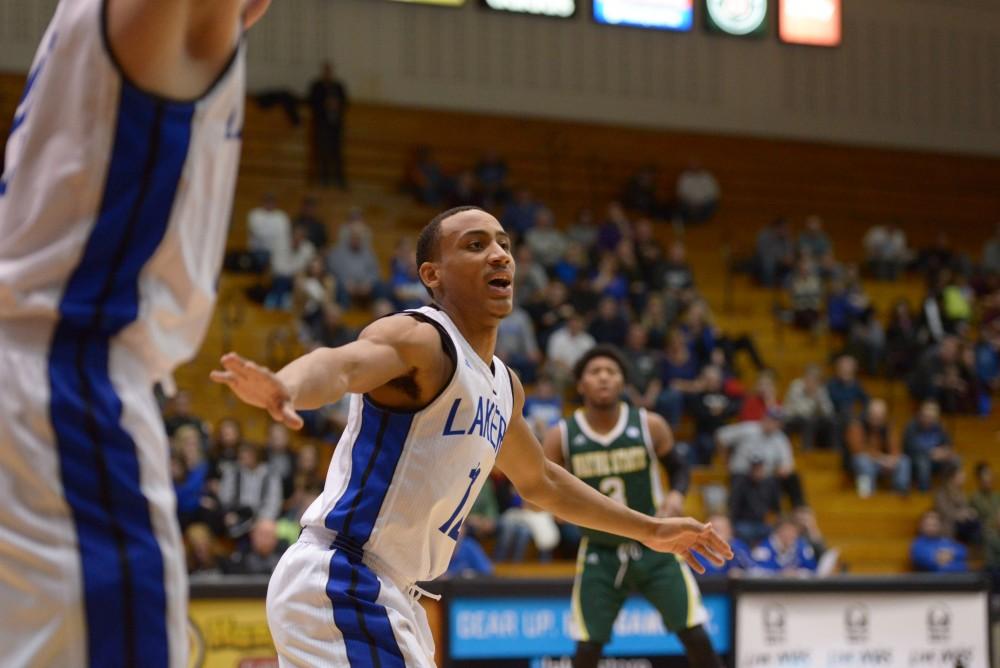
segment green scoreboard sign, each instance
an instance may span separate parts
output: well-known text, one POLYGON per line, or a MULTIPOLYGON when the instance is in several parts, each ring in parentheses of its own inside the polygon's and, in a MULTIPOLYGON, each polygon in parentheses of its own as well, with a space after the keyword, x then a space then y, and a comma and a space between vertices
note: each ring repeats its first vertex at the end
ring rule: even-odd
POLYGON ((770 15, 769 6, 769 0, 703 0, 705 20, 707 31, 742 37, 756 37, 766 34, 770 15))

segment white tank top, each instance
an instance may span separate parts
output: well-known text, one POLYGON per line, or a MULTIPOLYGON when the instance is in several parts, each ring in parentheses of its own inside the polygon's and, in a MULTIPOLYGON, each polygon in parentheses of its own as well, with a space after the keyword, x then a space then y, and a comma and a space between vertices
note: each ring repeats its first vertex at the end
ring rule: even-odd
POLYGON ((323 493, 302 516, 303 527, 323 527, 338 533, 336 547, 360 554, 362 549, 408 582, 435 579, 447 570, 462 523, 491 471, 511 417, 513 406, 512 378, 506 366, 496 356, 489 366, 477 355, 449 317, 436 307, 426 307, 407 313, 438 326, 446 346, 453 348, 455 363, 454 377, 425 409, 409 413, 383 409, 366 396, 352 395, 347 427, 334 452, 323 493))
POLYGON ((76 331, 118 340, 130 349, 156 378, 165 376, 178 364, 194 355, 210 321, 230 217, 240 150, 244 99, 244 46, 234 44, 234 59, 205 96, 194 102, 172 101, 140 90, 125 78, 107 45, 103 0, 61 0, 43 39, 13 121, 0 188, 0 329, 17 321, 49 337, 57 320, 65 337, 76 331))

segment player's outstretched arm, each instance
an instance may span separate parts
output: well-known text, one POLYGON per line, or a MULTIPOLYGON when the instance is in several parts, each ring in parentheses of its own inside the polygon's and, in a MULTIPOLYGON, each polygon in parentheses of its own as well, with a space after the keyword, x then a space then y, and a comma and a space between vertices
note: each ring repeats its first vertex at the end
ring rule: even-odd
POLYGON ((211 372, 211 380, 229 386, 238 397, 247 404, 267 410, 273 419, 295 429, 301 428, 302 421, 296 409, 314 409, 339 400, 347 393, 365 393, 376 389, 416 368, 444 362, 439 335, 432 326, 409 317, 397 316, 376 321, 363 330, 357 341, 337 348, 320 348, 295 360, 276 373, 234 353, 223 355, 221 362, 224 369, 211 372))
POLYGON ((202 95, 218 77, 230 60, 239 40, 242 25, 248 27, 261 18, 271 0, 108 0, 106 22, 107 34, 113 54, 131 81, 151 92, 172 98, 191 99, 202 95))
MULTIPOLYGON (((605 496, 568 472, 559 464, 547 459, 540 444, 521 414, 524 392, 519 380, 515 379, 515 404, 512 418, 499 452, 497 466, 511 481, 525 500, 575 524, 631 538, 659 551, 677 553, 698 573, 705 571, 693 554, 699 552, 713 563, 720 565, 733 556, 730 547, 711 527, 690 518, 655 518, 635 511, 605 496)), ((554 453, 555 448, 546 437, 548 451, 554 453)))

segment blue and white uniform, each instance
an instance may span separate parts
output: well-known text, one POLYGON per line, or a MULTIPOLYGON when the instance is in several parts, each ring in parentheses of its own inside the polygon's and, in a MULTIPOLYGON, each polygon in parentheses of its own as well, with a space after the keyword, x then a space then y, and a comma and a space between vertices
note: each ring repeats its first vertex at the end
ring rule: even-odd
POLYGON ((268 621, 283 666, 434 667, 434 646, 423 610, 416 599, 414 583, 434 579, 446 572, 462 523, 493 467, 513 411, 513 394, 511 373, 497 357, 488 365, 477 355, 446 313, 432 306, 395 317, 415 317, 436 325, 455 362, 454 376, 435 399, 418 412, 404 412, 380 407, 367 396, 352 395, 348 425, 334 453, 323 493, 303 515, 303 537, 286 552, 271 579, 267 600, 268 621))
POLYGON ((177 667, 186 665, 187 581, 168 462, 168 447, 152 386, 195 353, 210 321, 235 187, 244 99, 244 50, 239 26, 234 26, 233 59, 206 95, 195 101, 170 101, 141 90, 125 78, 106 41, 106 3, 101 0, 62 0, 41 43, 13 122, 0 189, 0 376, 4 382, 0 416, 0 663, 11 666, 177 667))

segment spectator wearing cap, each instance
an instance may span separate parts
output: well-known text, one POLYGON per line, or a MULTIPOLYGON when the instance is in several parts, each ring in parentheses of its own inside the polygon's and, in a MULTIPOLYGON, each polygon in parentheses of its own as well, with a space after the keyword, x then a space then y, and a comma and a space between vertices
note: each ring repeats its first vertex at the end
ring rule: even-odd
POLYGON ((733 489, 748 483, 752 461, 759 461, 763 463, 765 475, 774 477, 779 486, 788 497, 793 509, 806 505, 801 481, 797 473, 790 441, 781 429, 782 413, 780 408, 770 407, 759 421, 746 421, 720 428, 716 436, 719 444, 729 452, 728 463, 733 489))

